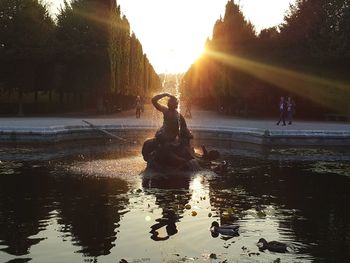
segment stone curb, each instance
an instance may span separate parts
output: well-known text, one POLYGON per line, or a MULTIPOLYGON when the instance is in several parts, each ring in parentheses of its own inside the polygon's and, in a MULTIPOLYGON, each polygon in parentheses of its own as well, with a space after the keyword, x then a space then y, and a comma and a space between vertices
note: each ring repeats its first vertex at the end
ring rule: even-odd
MULTIPOLYGON (((257 144, 264 145, 311 145, 344 146, 350 146, 350 131, 344 131, 298 130, 267 130, 256 128, 217 126, 219 127, 197 126, 192 126, 191 129, 195 134, 195 138, 202 139, 224 140, 257 144)), ((73 125, 69 126, 54 126, 41 128, 35 127, 4 127, 0 128, 0 143, 32 143, 36 142, 55 143, 79 139, 94 139, 101 138, 106 136, 99 131, 86 125, 73 125)), ((135 125, 96 125, 97 128, 128 137, 138 137, 139 134, 155 131, 158 127, 150 125, 145 126, 135 125)))

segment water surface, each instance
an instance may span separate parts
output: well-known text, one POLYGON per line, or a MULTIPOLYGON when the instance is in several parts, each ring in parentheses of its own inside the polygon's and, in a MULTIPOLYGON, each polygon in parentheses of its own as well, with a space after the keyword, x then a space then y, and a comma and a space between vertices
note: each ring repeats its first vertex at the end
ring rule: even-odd
POLYGON ((320 150, 308 151, 297 149, 267 151, 267 155, 253 153, 249 154, 240 150, 226 151, 224 158, 230 162, 229 173, 217 175, 209 171, 202 171, 191 174, 173 174, 169 176, 155 176, 143 173, 145 165, 137 149, 117 149, 102 144, 102 151, 91 150, 80 153, 73 151, 69 158, 56 154, 53 161, 42 158, 17 160, 13 156, 28 156, 26 149, 14 150, 8 154, 3 153, 0 165, 0 262, 118 262, 122 259, 132 262, 225 262, 272 262, 280 258, 282 262, 348 262, 350 254, 350 162, 346 157, 334 159, 332 154, 320 150), (283 254, 257 250, 256 242, 262 237, 288 243, 294 250, 290 253, 283 254), (240 236, 227 239, 223 236, 213 237, 209 230, 212 221, 237 225, 240 229, 240 236), (309 158, 288 158, 302 153, 309 158), (215 254, 216 259, 211 259, 209 254, 215 254))

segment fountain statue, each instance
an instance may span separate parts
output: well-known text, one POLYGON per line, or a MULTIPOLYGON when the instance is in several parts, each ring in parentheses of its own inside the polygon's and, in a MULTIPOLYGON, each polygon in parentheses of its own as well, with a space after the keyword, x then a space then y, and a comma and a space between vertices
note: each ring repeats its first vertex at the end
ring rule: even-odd
POLYGON ((146 140, 143 145, 142 152, 143 157, 148 165, 147 167, 155 170, 164 172, 171 171, 188 171, 199 170, 201 166, 207 164, 212 161, 219 158, 220 154, 216 151, 207 152, 203 145, 203 156, 196 155, 194 149, 191 145, 191 140, 194 138, 187 126, 185 119, 178 110, 178 99, 174 96, 168 93, 163 93, 152 97, 152 105, 159 111, 163 113, 163 125, 157 131, 154 138, 146 140), (158 101, 166 97, 168 98, 167 106, 161 105, 158 101))

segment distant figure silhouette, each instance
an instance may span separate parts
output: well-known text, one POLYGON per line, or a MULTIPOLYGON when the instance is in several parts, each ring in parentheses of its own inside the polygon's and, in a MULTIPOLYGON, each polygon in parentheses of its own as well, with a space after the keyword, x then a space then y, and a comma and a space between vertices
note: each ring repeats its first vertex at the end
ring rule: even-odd
POLYGON ((144 98, 142 95, 140 100, 141 102, 141 112, 144 113, 144 98))
POLYGON ((142 106, 142 104, 140 96, 137 96, 136 99, 135 103, 136 111, 136 118, 140 118, 141 114, 142 106))
POLYGON ((290 97, 289 96, 286 103, 286 107, 287 115, 288 125, 291 125, 293 120, 293 116, 295 112, 295 101, 290 97))
POLYGON ((283 97, 280 98, 279 106, 279 110, 280 114, 279 115, 279 119, 277 123, 278 126, 282 120, 283 121, 283 125, 284 127, 286 125, 285 121, 286 107, 285 98, 283 97))

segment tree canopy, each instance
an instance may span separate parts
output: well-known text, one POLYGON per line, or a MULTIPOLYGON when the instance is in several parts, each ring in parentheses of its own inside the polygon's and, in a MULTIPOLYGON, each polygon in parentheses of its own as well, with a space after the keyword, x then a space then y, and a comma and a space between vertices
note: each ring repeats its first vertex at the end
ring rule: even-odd
POLYGON ((350 0, 298 0, 290 9, 281 25, 262 30, 258 35, 250 22, 246 20, 238 4, 231 0, 227 3, 224 17, 217 20, 213 28, 212 38, 207 40, 206 51, 188 70, 182 82, 182 93, 186 96, 190 96, 201 105, 214 105, 220 110, 235 114, 266 115, 273 114, 277 106, 279 96, 293 96, 298 102, 298 108, 304 117, 313 116, 320 116, 326 112, 339 112, 345 114, 350 114, 349 102, 350 98, 350 78, 348 72, 350 64, 350 39, 349 28, 350 0), (216 103, 207 103, 214 100, 216 103))
POLYGON ((140 42, 131 30, 127 18, 121 14, 120 7, 112 0, 73 0, 69 3, 65 1, 55 21, 51 17, 45 4, 37 0, 0 0, 0 7, 0 87, 1 97, 12 97, 14 93, 21 100, 22 95, 34 92, 36 100, 39 93, 49 93, 50 100, 56 96, 62 105, 69 105, 81 109, 92 106, 102 97, 109 97, 113 104, 124 102, 126 97, 131 98, 136 95, 147 96, 161 86, 158 76, 144 53, 140 42))

